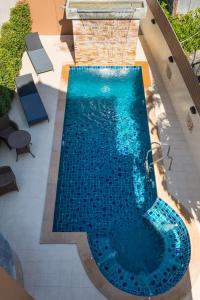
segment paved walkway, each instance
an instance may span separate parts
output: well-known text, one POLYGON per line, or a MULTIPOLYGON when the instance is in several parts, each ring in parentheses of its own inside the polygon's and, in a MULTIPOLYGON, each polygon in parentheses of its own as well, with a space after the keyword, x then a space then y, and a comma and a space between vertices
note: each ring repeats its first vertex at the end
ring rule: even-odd
MULTIPOLYGON (((153 74, 153 82, 154 98, 156 105, 156 114, 158 130, 161 143, 170 145, 171 149, 170 153, 173 158, 173 162, 171 171, 168 170, 169 164, 168 160, 164 160, 166 179, 167 177, 167 189, 173 197, 174 196, 178 201, 177 206, 179 202, 183 204, 200 226, 200 210, 199 189, 200 175, 194 160, 192 159, 192 155, 184 134, 175 112, 172 102, 167 92, 152 56, 144 39, 141 37, 142 46, 144 50, 153 74)), ((200 300, 200 275, 192 289, 192 294, 187 295, 184 300, 200 300)), ((166 149, 163 147, 163 153, 166 153, 166 149)))
POLYGON ((4 22, 5 22, 9 20, 10 10, 11 8, 15 6, 16 2, 16 0, 0 0, 0 28, 1 26, 4 22))
MULTIPOLYGON (((156 105, 157 122, 160 139, 163 144, 167 144, 171 146, 171 155, 173 158, 173 162, 171 171, 168 170, 169 166, 169 161, 165 160, 164 162, 167 176, 167 190, 185 206, 194 218, 200 221, 200 202, 198 201, 199 197, 199 189, 200 175, 191 154, 190 148, 186 140, 182 129, 177 117, 176 113, 166 89, 156 67, 155 63, 146 44, 142 38, 142 44, 144 49, 154 77, 154 97, 156 105)), ((166 149, 163 148, 163 152, 166 153, 166 149)))
POLYGON ((15 120, 21 129, 27 130, 31 133, 32 139, 32 151, 36 156, 35 160, 28 154, 20 156, 18 162, 15 161, 16 157, 14 150, 10 152, 2 142, 0 149, 1 165, 10 165, 16 175, 20 193, 14 192, 3 196, 0 200, 0 229, 18 255, 21 261, 24 275, 24 281, 26 290, 37 300, 77 300, 82 299, 93 300, 103 300, 105 299, 89 280, 83 268, 75 245, 42 245, 39 243, 45 196, 53 133, 58 91, 60 82, 61 68, 64 63, 73 63, 73 61, 66 43, 60 43, 59 37, 51 36, 41 38, 42 42, 46 49, 53 63, 55 71, 43 74, 37 77, 26 54, 24 54, 21 74, 32 73, 40 94, 50 118, 50 122, 44 122, 29 128, 28 127, 20 105, 16 96, 13 102, 13 106, 10 112, 10 117, 15 120))
MULTIPOLYGON (((23 61, 23 67, 21 73, 24 74, 29 72, 33 73, 39 91, 50 118, 50 122, 45 122, 28 128, 27 124, 17 98, 14 99, 10 115, 18 124, 21 129, 27 130, 31 133, 32 139, 32 150, 36 157, 35 159, 28 154, 20 157, 18 162, 15 161, 15 152, 7 149, 5 145, 1 144, 0 150, 1 164, 7 164, 11 166, 16 175, 18 184, 20 189, 19 193, 15 192, 5 195, 0 200, 0 229, 18 255, 22 263, 24 275, 25 287, 30 294, 37 300, 105 300, 105 298, 94 286, 88 278, 83 268, 75 245, 43 245, 39 244, 41 226, 50 158, 57 100, 61 70, 61 66, 65 63, 73 63, 72 57, 66 43, 60 43, 59 37, 51 36, 41 38, 44 45, 54 65, 55 71, 43 74, 37 77, 26 54, 24 54, 23 61)), ((192 172, 196 172, 194 164, 189 159, 187 162, 187 170, 191 170, 188 176, 180 176, 178 180, 173 176, 173 192, 179 194, 181 200, 187 190, 193 191, 197 191, 200 180, 192 182, 189 177, 192 172)), ((171 175, 176 176, 176 170, 181 167, 183 158, 179 158, 179 148, 174 147, 173 155, 176 166, 174 166, 171 175)), ((175 134, 175 139, 180 140, 183 147, 188 147, 181 130, 175 134)), ((144 60, 144 54, 141 47, 138 48, 137 60, 144 60)), ((172 115, 175 128, 180 128, 175 114, 172 115)), ((165 89, 161 96, 168 100, 165 89)), ((168 107, 173 111, 169 100, 168 107)), ((152 69, 155 76, 156 74, 156 69, 152 69)), ((172 131, 169 131, 167 135, 171 136, 172 131)), ((192 300, 200 300, 197 296, 192 300)), ((158 84, 159 88, 163 89, 162 85, 158 84)), ((195 199, 195 194, 191 200, 195 199)), ((186 173, 183 169, 181 172, 186 173)))

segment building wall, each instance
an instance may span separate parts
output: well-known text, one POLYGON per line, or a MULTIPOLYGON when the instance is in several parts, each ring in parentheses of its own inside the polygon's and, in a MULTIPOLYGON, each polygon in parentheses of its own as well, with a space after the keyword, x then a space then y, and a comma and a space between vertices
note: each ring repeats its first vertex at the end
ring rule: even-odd
POLYGON ((138 35, 139 21, 137 20, 73 20, 74 48, 75 46, 75 59, 77 64, 82 65, 103 65, 132 65, 135 59, 138 35))
POLYGON ((5 0, 7 1, 0 0, 0 28, 1 26, 1 25, 5 22, 9 20, 10 14, 10 9, 15 6, 16 2, 16 0, 5 0))
POLYGON ((60 35, 68 34, 72 34, 72 24, 71 20, 66 20, 65 10, 63 8, 65 4, 65 0, 28 0, 30 5, 31 11, 32 20, 33 24, 32 25, 32 31, 34 32, 36 31, 43 35, 53 35, 62 34, 60 35))
POLYGON ((200 142, 199 138, 200 126, 200 118, 199 114, 193 115, 190 112, 189 108, 194 105, 193 101, 186 86, 176 63, 176 62, 170 64, 168 58, 171 54, 170 50, 157 24, 154 25, 150 22, 153 16, 150 10, 148 9, 146 18, 141 21, 141 28, 145 39, 149 47, 154 58, 163 81, 170 97, 185 136, 194 158, 200 172, 200 142), (188 117, 189 114, 193 124, 193 130, 189 131, 186 121, 188 117))
MULTIPOLYGON (((182 13, 180 14, 186 13, 191 10, 196 8, 200 7, 200 0, 166 0, 170 9, 173 14, 182 13)), ((158 0, 160 1, 162 0, 158 0)))
POLYGON ((198 7, 200 7, 200 0, 178 0, 177 3, 176 13, 187 13, 189 10, 194 9, 198 7))

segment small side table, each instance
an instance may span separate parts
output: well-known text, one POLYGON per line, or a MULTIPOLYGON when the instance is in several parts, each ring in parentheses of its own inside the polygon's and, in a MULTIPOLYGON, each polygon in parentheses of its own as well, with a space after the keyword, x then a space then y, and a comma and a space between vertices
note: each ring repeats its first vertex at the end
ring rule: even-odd
POLYGON ((21 154, 25 153, 29 153, 35 158, 34 154, 32 153, 30 149, 31 141, 31 135, 26 131, 22 130, 18 130, 10 134, 8 138, 8 142, 11 147, 12 148, 16 149, 16 155, 17 153, 16 161, 18 161, 18 156, 21 154))

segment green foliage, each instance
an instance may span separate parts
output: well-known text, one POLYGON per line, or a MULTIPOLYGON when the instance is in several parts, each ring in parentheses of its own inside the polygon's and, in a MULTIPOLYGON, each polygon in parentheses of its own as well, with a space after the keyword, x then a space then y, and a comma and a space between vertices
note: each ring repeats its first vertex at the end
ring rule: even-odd
POLYGON ((168 18, 170 15, 170 13, 168 5, 166 1, 161 1, 161 3, 160 4, 166 15, 168 18))
POLYGON ((180 41, 185 52, 188 54, 192 53, 199 49, 200 49, 200 8, 198 8, 194 10, 192 10, 185 14, 171 15, 168 4, 167 4, 166 0, 160 0, 161 7, 162 7, 172 26, 179 40, 180 41))
POLYGON ((192 53, 199 49, 200 49, 200 8, 196 8, 198 9, 190 11, 186 14, 181 15, 183 14, 173 16, 169 16, 169 19, 174 30, 186 53, 192 53))
POLYGON ((29 5, 25 2, 19 2, 11 11, 10 16, 10 20, 2 25, 0 33, 0 116, 8 112, 14 94, 15 86, 14 79, 18 74, 21 67, 21 62, 23 53, 25 49, 25 44, 24 39, 25 35, 31 31, 31 21, 29 5))

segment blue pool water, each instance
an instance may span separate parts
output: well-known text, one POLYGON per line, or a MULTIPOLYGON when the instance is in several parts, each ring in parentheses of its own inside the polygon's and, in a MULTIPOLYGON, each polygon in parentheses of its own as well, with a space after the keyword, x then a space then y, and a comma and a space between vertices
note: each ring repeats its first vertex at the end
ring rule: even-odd
POLYGON ((153 168, 148 177, 144 165, 147 151, 151 148, 141 69, 140 67, 71 67, 70 71, 63 133, 62 140, 62 145, 53 232, 87 232, 92 253, 101 272, 112 284, 122 290, 135 295, 148 296, 160 294, 172 288, 182 277, 187 269, 190 257, 190 241, 185 225, 175 211, 163 201, 157 197, 155 178, 153 168))

